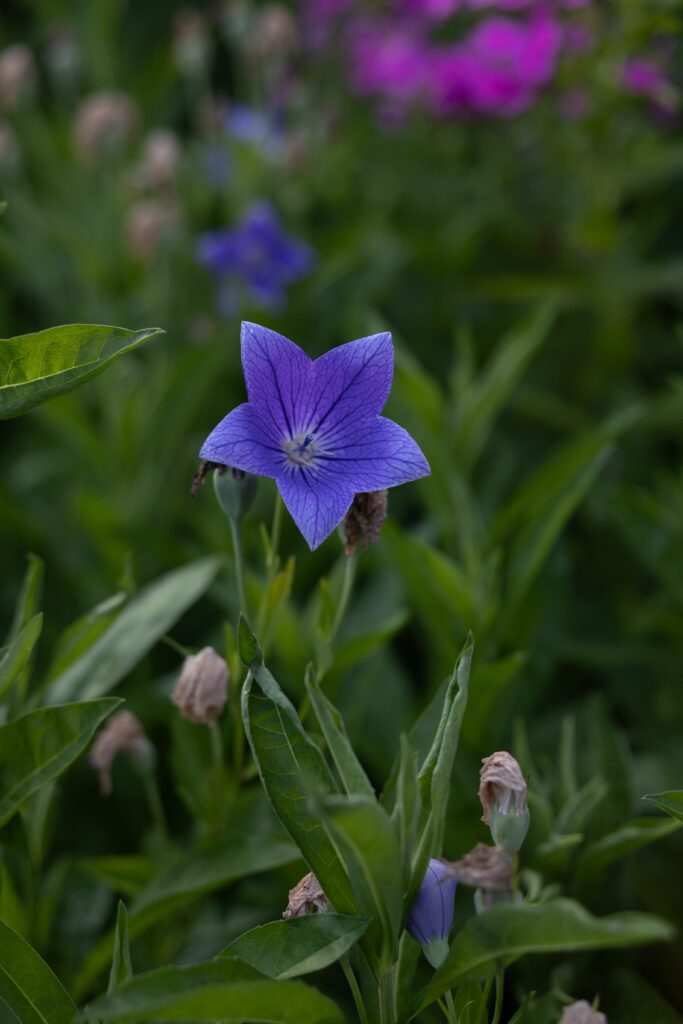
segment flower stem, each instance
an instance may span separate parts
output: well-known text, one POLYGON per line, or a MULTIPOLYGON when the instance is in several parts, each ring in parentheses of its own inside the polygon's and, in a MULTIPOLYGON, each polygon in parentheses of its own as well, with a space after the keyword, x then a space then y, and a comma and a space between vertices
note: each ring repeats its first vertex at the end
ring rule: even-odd
POLYGON ((394 964, 388 969, 381 972, 379 982, 379 1008, 380 1024, 395 1024, 396 1020, 396 965, 394 964))
POLYGON ((361 992, 350 962, 348 955, 344 955, 339 961, 353 997, 360 1024, 368 1024, 368 1018, 361 992))
POLYGON ((457 1024, 457 1015, 452 995, 451 990, 447 990, 445 994, 445 1000, 448 1013, 448 1017, 450 1024, 457 1024))
POLYGON ((154 822, 160 835, 164 840, 168 840, 169 834, 165 815, 162 804, 158 785, 153 768, 145 766, 141 772, 145 792, 152 819, 154 822))
POLYGON ((341 591, 331 630, 330 642, 333 643, 345 615, 353 588, 357 563, 356 554, 345 557, 344 573, 341 591))
POLYGON ((276 489, 276 493, 270 537, 268 557, 266 568, 266 577, 257 622, 257 636, 262 640, 267 622, 267 611, 270 592, 278 561, 278 552, 281 532, 283 504, 280 493, 276 489))
POLYGON ((488 1001, 492 983, 490 977, 485 984, 482 997, 477 1014, 476 1024, 481 1024, 482 1012, 486 1014, 486 1009, 488 1005, 488 1001))
POLYGON ((494 1013, 491 1024, 500 1024, 503 1005, 504 983, 504 974, 503 970, 499 970, 496 975, 496 992, 494 1009, 494 1013))
POLYGON ((245 572, 243 548, 241 524, 236 523, 234 519, 230 517, 229 521, 233 551, 235 572, 240 609, 246 616, 247 612, 245 589, 245 572))

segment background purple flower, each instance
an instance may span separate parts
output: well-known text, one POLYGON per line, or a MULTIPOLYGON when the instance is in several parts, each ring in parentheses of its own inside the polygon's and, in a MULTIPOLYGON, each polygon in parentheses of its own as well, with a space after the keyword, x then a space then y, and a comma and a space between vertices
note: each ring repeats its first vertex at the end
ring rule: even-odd
POLYGON ((196 250, 198 261, 219 279, 219 305, 225 311, 232 310, 237 304, 239 286, 245 287, 253 301, 265 308, 278 308, 284 305, 287 286, 308 273, 315 262, 314 252, 308 244, 285 234, 273 205, 266 202, 260 202, 250 206, 240 222, 233 228, 208 232, 198 239, 196 250))
POLYGON ((439 859, 431 859, 425 877, 407 921, 406 928, 410 935, 426 947, 435 940, 440 941, 447 939, 453 923, 455 893, 457 884, 456 880, 448 875, 448 869, 439 859))
POLYGON ((249 400, 229 413, 210 434, 201 449, 200 458, 275 479, 286 506, 312 549, 316 548, 344 518, 356 494, 392 487, 429 474, 429 465, 415 442, 402 427, 380 415, 390 392, 393 375, 393 345, 389 333, 370 336, 333 349, 313 362, 296 344, 275 332, 251 323, 242 323, 242 361, 249 400))

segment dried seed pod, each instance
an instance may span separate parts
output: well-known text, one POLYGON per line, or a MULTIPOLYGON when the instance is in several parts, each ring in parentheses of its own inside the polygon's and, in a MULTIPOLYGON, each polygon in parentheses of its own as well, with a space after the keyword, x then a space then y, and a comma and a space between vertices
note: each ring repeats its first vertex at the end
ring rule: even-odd
POLYGON ((378 541, 382 526, 387 516, 388 500, 388 490, 383 490, 357 494, 344 520, 343 526, 345 538, 345 554, 349 556, 354 554, 357 549, 363 550, 378 541))
POLYGON ((483 810, 482 820, 489 825, 495 843, 506 848, 511 853, 519 852, 527 833, 530 819, 527 804, 527 785, 519 765, 512 755, 505 751, 497 752, 482 760, 479 794, 483 810))
POLYGON ((89 762, 98 774, 102 795, 109 795, 112 790, 111 768, 117 754, 122 753, 133 759, 142 761, 149 758, 153 753, 152 745, 147 737, 139 720, 132 712, 125 710, 112 716, 94 741, 89 757, 89 762))
POLYGON ((208 725, 213 724, 222 711, 226 703, 229 678, 229 672, 227 664, 212 647, 205 647, 196 654, 186 658, 171 698, 178 707, 184 717, 195 723, 208 725))
POLYGON ((289 918, 302 917, 317 912, 325 913, 331 911, 332 907, 324 893, 315 875, 311 872, 303 877, 294 888, 289 891, 287 908, 283 912, 283 918, 289 918))

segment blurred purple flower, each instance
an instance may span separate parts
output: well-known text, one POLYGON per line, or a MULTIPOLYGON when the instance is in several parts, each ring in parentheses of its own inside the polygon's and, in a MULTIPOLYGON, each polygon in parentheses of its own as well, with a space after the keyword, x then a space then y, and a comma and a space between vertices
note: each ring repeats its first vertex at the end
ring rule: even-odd
POLYGON ((303 276, 312 268, 315 258, 313 249, 306 243, 287 235, 273 206, 267 202, 258 202, 249 207, 242 219, 235 227, 206 233, 198 239, 196 250, 198 261, 219 278, 219 304, 223 310, 232 312, 237 304, 237 288, 242 284, 256 303, 265 308, 279 308, 285 304, 287 286, 303 276))
POLYGON ((426 947, 435 942, 442 943, 447 939, 453 923, 454 907, 454 900, 457 883, 455 879, 449 876, 448 868, 439 860, 431 858, 425 877, 407 921, 406 928, 411 936, 426 947))
POLYGON ((390 100, 405 102, 415 99, 422 92, 427 80, 432 55, 427 42, 414 26, 381 22, 367 22, 355 27, 350 39, 350 73, 352 84, 360 94, 378 94, 390 100))
POLYGON ((429 20, 436 21, 440 21, 446 19, 456 12, 461 5, 461 0, 399 0, 401 8, 408 13, 422 16, 429 20))
POLYGON ((226 133, 234 140, 251 145, 268 157, 278 157, 282 153, 284 138, 282 128, 276 116, 242 105, 231 105, 225 115, 224 124, 226 133))
POLYGON ((256 474, 274 478, 287 508, 312 550, 321 544, 346 516, 355 495, 395 486, 429 474, 429 465, 415 442, 402 427, 380 415, 390 392, 393 375, 393 347, 390 333, 371 336, 334 348, 313 362, 298 346, 276 332, 252 323, 242 323, 241 356, 249 400, 229 413, 214 429, 201 447, 200 458, 256 474))
POLYGON ((642 95, 655 99, 668 84, 660 66, 651 60, 640 58, 634 58, 627 61, 624 65, 622 73, 622 82, 625 89, 633 94, 642 95))

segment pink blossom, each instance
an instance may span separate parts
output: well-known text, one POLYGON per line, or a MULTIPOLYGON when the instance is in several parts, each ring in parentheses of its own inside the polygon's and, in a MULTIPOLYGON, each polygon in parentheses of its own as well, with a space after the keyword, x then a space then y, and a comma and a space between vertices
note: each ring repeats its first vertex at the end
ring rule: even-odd
POLYGON ((353 87, 361 94, 380 94, 391 100, 408 101, 419 95, 425 87, 431 59, 429 44, 417 32, 399 24, 366 22, 361 28, 357 26, 350 40, 350 70, 353 87))

